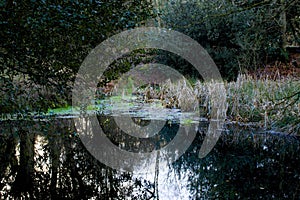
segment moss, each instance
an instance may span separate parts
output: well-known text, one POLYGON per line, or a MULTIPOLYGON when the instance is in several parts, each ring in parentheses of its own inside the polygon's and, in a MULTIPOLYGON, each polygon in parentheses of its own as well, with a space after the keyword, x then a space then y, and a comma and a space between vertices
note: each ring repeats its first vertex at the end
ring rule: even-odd
POLYGON ((72 108, 72 106, 68 106, 59 108, 52 109, 48 109, 47 114, 59 114, 64 113, 71 112, 72 108))

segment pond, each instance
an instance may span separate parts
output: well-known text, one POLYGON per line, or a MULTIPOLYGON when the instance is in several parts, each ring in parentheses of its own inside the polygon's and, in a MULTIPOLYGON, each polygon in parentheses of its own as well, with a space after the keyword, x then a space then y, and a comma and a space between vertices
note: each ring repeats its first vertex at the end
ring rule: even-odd
MULTIPOLYGON (((226 123, 218 141, 212 150, 207 156, 199 159, 199 151, 202 145, 209 127, 210 121, 200 118, 194 118, 175 109, 169 112, 167 119, 160 118, 162 113, 147 118, 136 111, 132 121, 144 128, 153 121, 162 126, 158 133, 149 137, 135 137, 134 133, 128 134, 123 131, 112 113, 107 112, 97 115, 97 120, 106 136, 112 143, 123 151, 136 153, 137 157, 147 153, 155 156, 129 164, 131 171, 109 166, 95 155, 88 147, 86 141, 82 140, 76 124, 76 115, 49 116, 32 119, 7 119, 0 122, 1 131, 0 140, 0 174, 1 178, 0 189, 0 199, 156 199, 300 199, 300 142, 298 137, 280 133, 268 132, 249 124, 226 123), (181 126, 192 127, 195 132, 195 136, 185 151, 174 160, 168 159, 170 155, 161 150, 175 140, 181 126), (177 119, 186 122, 181 124, 177 119)), ((123 157, 111 157, 113 161, 118 159, 122 161, 123 157)), ((102 149, 109 154, 110 149, 102 149)), ((122 112, 117 115, 123 117, 122 112)), ((155 105, 150 108, 155 110, 155 105)))

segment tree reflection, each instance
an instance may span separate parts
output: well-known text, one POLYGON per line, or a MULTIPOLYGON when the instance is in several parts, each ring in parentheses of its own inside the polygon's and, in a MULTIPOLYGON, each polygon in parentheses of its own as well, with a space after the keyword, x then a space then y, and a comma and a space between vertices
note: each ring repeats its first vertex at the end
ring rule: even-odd
POLYGON ((300 141, 294 136, 271 132, 269 133, 245 127, 239 127, 235 125, 227 125, 227 132, 223 132, 223 134, 212 152, 202 159, 198 158, 196 149, 201 145, 204 135, 199 134, 190 151, 186 154, 174 165, 178 171, 185 170, 191 170, 194 176, 189 176, 190 189, 195 199, 298 199, 300 195, 300 141))
POLYGON ((153 184, 147 181, 137 180, 132 180, 131 174, 114 170, 102 164, 92 157, 82 144, 76 133, 71 119, 55 119, 47 121, 1 121, 1 144, 0 148, 1 156, 1 197, 6 199, 10 198, 41 199, 60 199, 64 198, 69 199, 86 199, 90 198, 105 199, 123 199, 126 197, 132 197, 132 199, 149 199, 153 197, 153 184), (37 137, 42 137, 44 141, 42 144, 39 140, 39 145, 42 146, 42 150, 38 150, 33 147, 38 142, 37 137), (133 193, 134 188, 137 191, 141 190, 140 195, 133 193))
MULTIPOLYGON (((17 120, 19 121, 8 120, 0 122, 1 131, 0 140, 0 173, 1 179, 0 188, 0 197, 6 199, 90 199, 157 199, 160 188, 164 183, 157 183, 161 174, 165 169, 155 168, 156 176, 151 176, 150 180, 139 178, 131 173, 116 171, 99 162, 86 150, 76 132, 72 119, 49 119, 39 121, 17 120)), ((300 142, 296 137, 278 134, 261 132, 257 130, 233 126, 227 126, 228 131, 223 133, 215 148, 204 159, 199 159, 198 154, 207 129, 207 124, 200 124, 196 139, 185 154, 167 170, 176 169, 182 180, 187 180, 187 185, 191 194, 184 194, 196 199, 298 199, 300 194, 300 142)), ((109 131, 108 137, 119 145, 123 142, 128 143, 127 149, 142 148, 136 145, 141 143, 124 136, 110 117, 99 117, 100 124, 102 124, 104 130, 109 131)), ((149 141, 145 148, 158 148, 173 139, 172 131, 178 130, 178 124, 164 129, 170 136, 155 138, 162 141, 149 141)), ((167 184, 186 184, 179 181, 175 183, 168 180, 167 184)), ((162 191, 167 194, 173 191, 162 191)))

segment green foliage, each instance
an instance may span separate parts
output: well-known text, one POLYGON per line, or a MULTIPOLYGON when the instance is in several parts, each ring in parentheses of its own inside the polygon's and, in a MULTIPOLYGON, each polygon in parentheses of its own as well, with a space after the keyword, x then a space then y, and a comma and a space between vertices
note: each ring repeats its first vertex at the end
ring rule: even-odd
MULTIPOLYGON (((4 1, 0 4, 1 18, 0 22, 1 26, 0 66, 0 77, 5 83, 7 87, 0 89, 4 93, 6 99, 0 102, 1 111, 16 113, 22 110, 11 105, 16 104, 21 105, 21 102, 14 102, 17 96, 16 85, 12 85, 8 88, 9 92, 4 91, 8 86, 7 80, 14 84, 20 76, 25 78, 23 79, 26 85, 30 84, 32 88, 37 88, 41 86, 46 87, 46 92, 50 87, 54 95, 62 96, 63 101, 54 103, 51 99, 46 98, 42 95, 44 104, 42 108, 47 110, 50 107, 62 106, 71 99, 69 95, 74 77, 83 60, 94 47, 107 38, 126 29, 134 28, 139 23, 146 20, 151 14, 152 10, 150 2, 144 0, 141 2, 135 2, 111 0, 107 1, 96 1, 94 0, 82 2, 73 0, 51 1, 19 1, 10 0, 4 1)), ((22 104, 29 106, 35 97, 29 97, 32 98, 22 104)), ((29 110, 35 110, 33 105, 29 110)), ((22 91, 24 88, 24 83, 22 83, 22 91)))
MULTIPOLYGON (((166 5, 162 12, 161 17, 164 22, 164 26, 184 33, 199 42, 208 52, 212 57, 219 68, 223 77, 229 80, 235 79, 238 73, 242 69, 255 69, 263 64, 277 60, 285 60, 287 56, 284 48, 285 42, 296 43, 299 37, 299 16, 300 6, 291 0, 281 1, 248 1, 244 2, 236 1, 204 1, 195 0, 191 1, 175 1, 166 5), (286 14, 286 20, 281 19, 283 13, 286 14)), ((183 65, 179 62, 178 68, 187 68, 187 65, 183 65)))
POLYGON ((105 78, 104 82, 100 82, 100 86, 102 86, 106 83, 112 80, 117 80, 123 74, 127 72, 131 69, 140 64, 149 63, 153 60, 154 55, 156 54, 156 50, 150 49, 137 49, 139 50, 135 50, 128 54, 123 55, 122 57, 114 61, 106 70, 103 74, 105 78))

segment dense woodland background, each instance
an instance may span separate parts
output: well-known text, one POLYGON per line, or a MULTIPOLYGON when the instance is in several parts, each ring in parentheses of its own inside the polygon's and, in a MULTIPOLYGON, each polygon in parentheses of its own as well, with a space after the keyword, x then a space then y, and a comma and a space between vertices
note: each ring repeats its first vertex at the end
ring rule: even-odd
MULTIPOLYGON (((75 75, 83 60, 94 47, 111 36, 122 31, 136 27, 148 25, 164 27, 179 31, 191 37, 200 43, 210 54, 219 68, 225 80, 235 80, 238 74, 247 71, 252 71, 280 61, 287 64, 291 61, 285 47, 299 45, 300 9, 298 0, 234 1, 221 0, 209 1, 154 1, 96 1, 92 0, 83 2, 75 1, 17 1, 9 0, 0 2, 1 14, 1 40, 0 55, 1 69, 0 73, 1 81, 1 99, 0 103, 1 113, 22 113, 30 111, 40 112, 52 108, 64 106, 70 103, 70 93, 75 75)), ((197 76, 191 67, 181 59, 165 52, 150 52, 159 56, 155 58, 162 63, 171 66, 190 77, 197 76)), ((117 66, 107 74, 107 82, 128 70, 141 61, 141 52, 136 52, 128 56, 115 65, 117 66)))
MULTIPOLYGON (((109 37, 125 30, 146 26, 158 26, 179 31, 191 37, 202 45, 214 59, 225 81, 243 85, 239 73, 250 75, 263 73, 268 66, 285 71, 297 71, 299 65, 289 53, 289 48, 299 49, 300 37, 300 4, 298 0, 222 0, 156 1, 142 0, 138 1, 120 0, 96 1, 58 0, 0 0, 0 132, 0 198, 75 199, 86 199, 92 197, 103 199, 123 199, 127 197, 134 199, 153 199, 157 197, 154 183, 143 180, 136 180, 127 187, 122 187, 122 183, 131 180, 131 174, 117 172, 96 161, 83 147, 70 120, 33 120, 37 115, 41 116, 50 109, 65 107, 71 105, 71 90, 77 72, 83 60, 93 48, 109 37), (34 146, 40 136, 46 140, 38 142, 46 154, 42 155, 34 146), (144 191, 141 196, 134 196, 136 190, 144 191)), ((296 199, 300 196, 299 153, 300 149, 299 137, 288 135, 278 137, 272 134, 253 135, 239 128, 232 134, 224 135, 211 155, 202 160, 198 159, 192 149, 197 149, 202 142, 203 133, 199 130, 197 139, 187 154, 176 165, 179 170, 183 167, 200 174, 199 177, 191 177, 190 190, 196 194, 212 198, 234 199, 238 198, 289 199, 296 199), (206 184, 215 186, 211 190, 201 191, 206 184)), ((199 76, 190 65, 180 58, 167 52, 151 49, 132 52, 112 64, 99 84, 103 86, 133 68, 137 63, 158 62, 173 67, 192 81, 199 76)), ((294 133, 300 130, 299 115, 295 110, 299 104, 300 95, 299 76, 295 75, 290 80, 291 92, 282 98, 273 100, 285 105, 279 108, 285 113, 284 125, 294 120, 292 128, 294 133)), ((239 90, 240 97, 246 105, 254 96, 245 97, 253 90, 257 81, 261 88, 266 84, 255 79, 247 79, 248 90, 239 90)), ((259 120, 263 119, 259 110, 257 114, 250 113, 246 106, 244 111, 247 118, 259 116, 259 120)), ((118 131, 117 125, 104 123, 107 119, 98 119, 111 131, 118 131)), ((239 105, 235 92, 231 92, 231 101, 239 105)), ((177 129, 176 124, 169 129, 177 129)), ((278 88, 275 81, 273 88, 278 88)), ((287 91, 283 86, 281 92, 287 91)), ((274 117, 277 112, 272 110, 274 117)))

